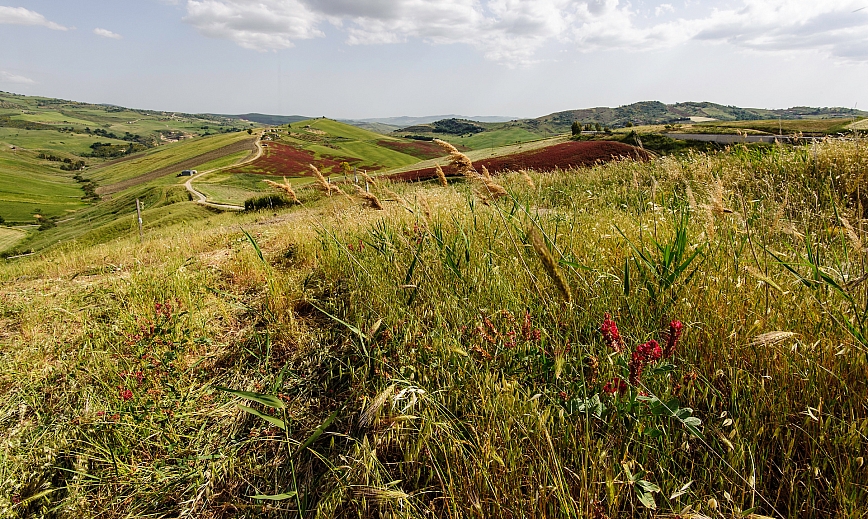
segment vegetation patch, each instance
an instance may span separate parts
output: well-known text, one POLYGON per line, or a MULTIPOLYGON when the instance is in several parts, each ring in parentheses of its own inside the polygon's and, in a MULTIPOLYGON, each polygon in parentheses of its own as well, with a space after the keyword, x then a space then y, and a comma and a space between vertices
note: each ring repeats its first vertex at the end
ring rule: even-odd
MULTIPOLYGON (((647 160, 650 156, 644 150, 618 142, 608 141, 573 141, 526 152, 491 158, 484 158, 474 161, 474 165, 478 170, 484 165, 490 172, 511 171, 530 169, 545 171, 557 168, 565 169, 573 167, 588 166, 603 162, 627 158, 638 160, 647 160)), ((436 167, 429 167, 390 175, 395 180, 412 181, 436 178, 436 167)), ((448 177, 461 174, 450 165, 442 168, 448 177)))

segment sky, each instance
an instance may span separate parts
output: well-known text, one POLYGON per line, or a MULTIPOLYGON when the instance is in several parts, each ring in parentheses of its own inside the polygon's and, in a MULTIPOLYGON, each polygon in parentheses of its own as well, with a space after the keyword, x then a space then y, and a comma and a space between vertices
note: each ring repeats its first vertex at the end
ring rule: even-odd
POLYGON ((704 101, 747 107, 835 106, 868 108, 868 0, 188 0, 0 0, 0 91, 138 108, 195 113, 263 113, 352 119, 447 114, 535 117, 563 110, 657 100, 665 102, 704 101))

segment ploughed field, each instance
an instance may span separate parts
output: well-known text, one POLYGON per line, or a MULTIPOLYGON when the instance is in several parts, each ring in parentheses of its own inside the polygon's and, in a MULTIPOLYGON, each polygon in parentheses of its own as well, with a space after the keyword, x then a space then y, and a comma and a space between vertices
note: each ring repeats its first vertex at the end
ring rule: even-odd
MULTIPOLYGON (((540 149, 509 155, 478 160, 473 163, 478 170, 484 165, 490 172, 513 171, 528 169, 543 171, 559 168, 582 167, 627 158, 638 160, 646 160, 650 158, 650 154, 644 150, 623 143, 608 141, 589 141, 585 142, 568 142, 540 149)), ((395 174, 389 177, 394 180, 411 181, 430 179, 436 176, 435 167, 429 167, 395 174)), ((458 174, 451 165, 442 168, 447 176, 458 174)))

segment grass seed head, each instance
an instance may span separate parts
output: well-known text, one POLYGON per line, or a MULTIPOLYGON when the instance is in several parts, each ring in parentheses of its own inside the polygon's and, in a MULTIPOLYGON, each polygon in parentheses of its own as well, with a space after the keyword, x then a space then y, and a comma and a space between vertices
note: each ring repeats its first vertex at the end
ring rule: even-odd
POLYGON ((359 186, 354 184, 354 188, 356 189, 357 195, 368 203, 370 207, 379 210, 383 210, 384 208, 379 200, 373 193, 367 192, 359 186))
POLYGON ((442 186, 444 187, 448 186, 448 183, 444 172, 442 168, 439 164, 435 164, 435 171, 439 181, 442 186))
POLYGON ((570 288, 565 279, 557 263, 539 230, 533 227, 528 231, 527 235, 539 257, 546 272, 553 281, 567 302, 571 301, 572 296, 570 288))

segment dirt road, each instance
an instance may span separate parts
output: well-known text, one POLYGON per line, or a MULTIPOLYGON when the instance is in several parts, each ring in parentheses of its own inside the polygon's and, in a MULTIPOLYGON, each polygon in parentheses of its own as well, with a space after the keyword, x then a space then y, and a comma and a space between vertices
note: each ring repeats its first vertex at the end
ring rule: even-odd
POLYGON ((261 139, 263 132, 260 132, 253 143, 256 148, 256 152, 253 156, 248 158, 241 162, 234 164, 201 172, 196 175, 189 178, 184 184, 187 191, 191 193, 197 203, 205 206, 223 210, 239 211, 243 211, 245 207, 226 204, 218 204, 207 201, 207 197, 192 186, 192 181, 200 179, 206 175, 219 171, 238 167, 252 162, 260 158, 263 152, 263 148, 261 144, 261 139))
POLYGON ((176 174, 183 170, 193 168, 197 166, 237 152, 258 150, 256 157, 262 155, 258 136, 256 140, 249 139, 237 142, 223 147, 150 172, 140 176, 120 182, 98 188, 97 195, 110 195, 140 184, 148 182, 172 174, 176 174))

